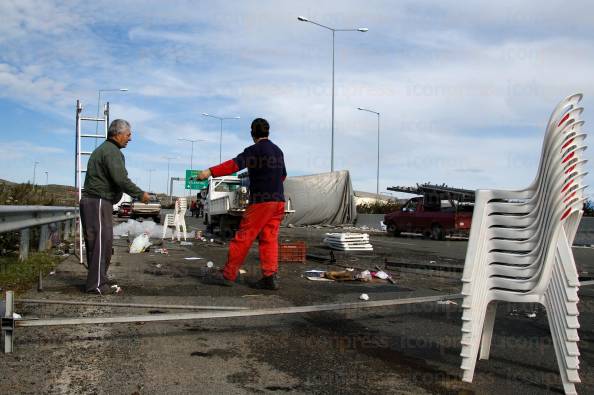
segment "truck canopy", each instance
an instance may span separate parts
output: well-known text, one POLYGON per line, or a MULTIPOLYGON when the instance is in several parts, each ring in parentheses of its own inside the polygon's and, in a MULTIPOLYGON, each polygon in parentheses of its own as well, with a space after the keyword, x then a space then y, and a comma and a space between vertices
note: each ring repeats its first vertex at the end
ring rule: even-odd
POLYGON ((345 170, 312 175, 289 177, 284 181, 284 190, 285 198, 290 198, 292 208, 296 212, 288 215, 283 222, 284 225, 329 225, 352 224, 357 217, 355 200, 349 172, 345 170))

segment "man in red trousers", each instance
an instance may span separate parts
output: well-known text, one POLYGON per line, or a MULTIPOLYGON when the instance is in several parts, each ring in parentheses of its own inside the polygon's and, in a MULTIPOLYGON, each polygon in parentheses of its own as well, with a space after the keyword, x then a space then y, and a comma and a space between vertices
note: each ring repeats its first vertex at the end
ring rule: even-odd
POLYGON ((249 204, 242 218, 239 229, 230 244, 227 262, 223 270, 214 273, 205 278, 206 283, 232 286, 238 275, 239 270, 253 242, 258 238, 261 267, 263 278, 254 284, 256 288, 275 290, 279 288, 277 275, 278 267, 278 237, 279 227, 284 215, 285 200, 284 195, 283 182, 287 175, 282 150, 268 139, 269 133, 269 124, 264 118, 256 118, 251 125, 251 134, 254 144, 248 147, 236 157, 202 172, 197 176, 200 180, 228 175, 243 169, 247 168, 250 182, 249 204))

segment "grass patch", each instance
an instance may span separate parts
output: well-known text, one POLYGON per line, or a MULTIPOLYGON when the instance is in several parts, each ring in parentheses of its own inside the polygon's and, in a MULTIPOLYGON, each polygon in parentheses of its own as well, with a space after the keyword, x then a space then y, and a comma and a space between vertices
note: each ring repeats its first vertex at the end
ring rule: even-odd
POLYGON ((37 282, 39 271, 45 276, 57 266, 60 261, 59 256, 52 256, 45 253, 33 253, 24 262, 19 262, 17 257, 0 257, 0 287, 4 290, 12 290, 16 292, 27 291, 37 282))

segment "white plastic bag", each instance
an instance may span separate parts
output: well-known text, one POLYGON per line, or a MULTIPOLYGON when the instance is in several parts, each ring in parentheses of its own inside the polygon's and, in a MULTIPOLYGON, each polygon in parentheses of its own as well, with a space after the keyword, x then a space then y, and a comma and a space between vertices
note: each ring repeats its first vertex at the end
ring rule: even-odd
POLYGON ((130 246, 130 252, 131 254, 140 253, 144 252, 145 250, 151 246, 151 245, 148 234, 144 233, 135 238, 130 246))

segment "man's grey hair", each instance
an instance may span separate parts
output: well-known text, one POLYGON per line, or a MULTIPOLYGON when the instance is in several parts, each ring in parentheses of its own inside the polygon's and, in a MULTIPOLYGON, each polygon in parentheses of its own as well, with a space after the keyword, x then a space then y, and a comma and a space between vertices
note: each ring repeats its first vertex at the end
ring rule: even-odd
POLYGON ((107 137, 110 138, 115 136, 121 133, 123 133, 131 129, 131 127, 128 121, 121 119, 117 119, 113 121, 112 121, 109 127, 107 137))

